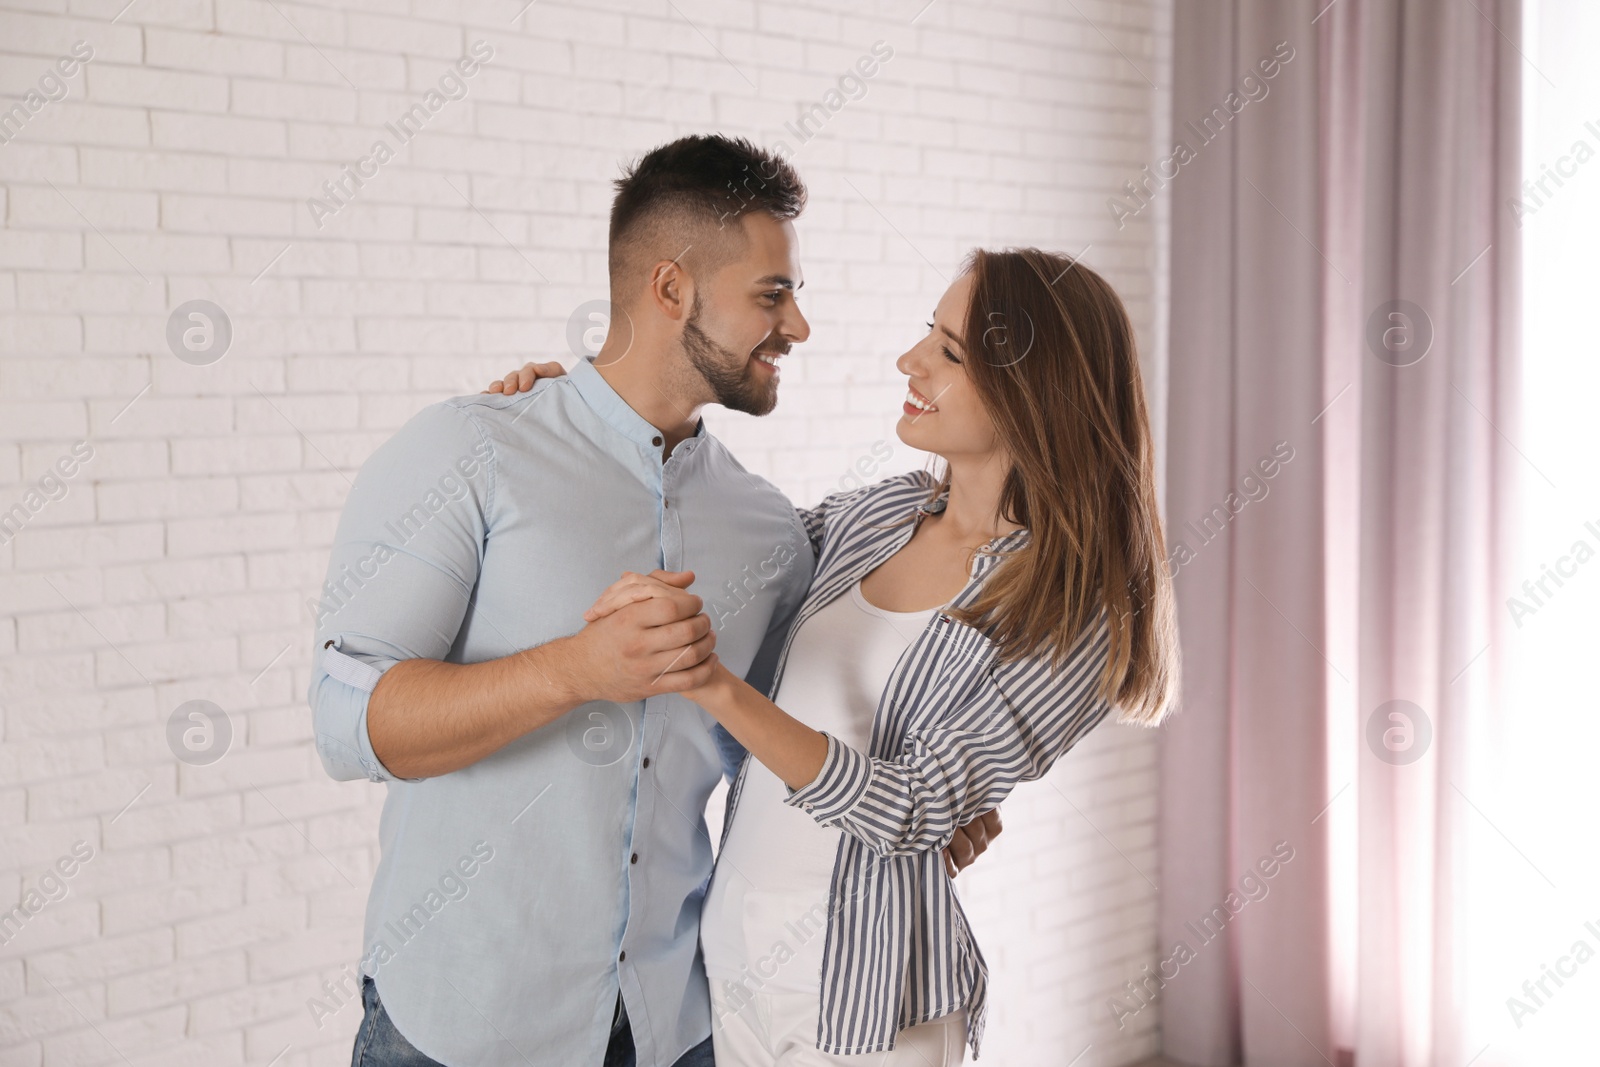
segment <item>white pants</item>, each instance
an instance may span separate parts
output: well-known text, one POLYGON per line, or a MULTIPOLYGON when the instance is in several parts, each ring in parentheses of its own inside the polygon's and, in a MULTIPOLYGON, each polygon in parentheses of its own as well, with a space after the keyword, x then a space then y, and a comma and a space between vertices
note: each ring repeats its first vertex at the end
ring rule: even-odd
POLYGON ((712 1035, 717 1067, 954 1067, 964 1062, 966 1021, 965 1009, 898 1032, 893 1050, 855 1055, 834 1055, 815 1048, 819 1003, 815 995, 785 990, 759 991, 737 1011, 724 996, 719 980, 711 979, 712 1035))

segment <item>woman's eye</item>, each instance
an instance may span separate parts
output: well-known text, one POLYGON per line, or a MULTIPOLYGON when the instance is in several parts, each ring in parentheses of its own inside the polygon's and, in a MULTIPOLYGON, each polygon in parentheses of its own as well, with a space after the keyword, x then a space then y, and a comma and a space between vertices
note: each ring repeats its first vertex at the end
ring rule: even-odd
POLYGON ((960 364, 960 359, 954 355, 952 351, 946 346, 941 345, 941 350, 945 357, 952 363, 960 364))
POLYGON ((931 332, 934 328, 934 323, 930 320, 926 325, 931 332))

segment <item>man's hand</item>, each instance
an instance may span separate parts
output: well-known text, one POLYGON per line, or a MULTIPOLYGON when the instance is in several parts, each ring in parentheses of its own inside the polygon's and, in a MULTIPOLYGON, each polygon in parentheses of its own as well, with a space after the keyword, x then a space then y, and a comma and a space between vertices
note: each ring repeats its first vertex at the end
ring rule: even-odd
POLYGON ((947 874, 953 879, 958 872, 968 866, 987 849, 990 843, 1002 830, 998 807, 982 812, 971 822, 956 829, 951 842, 943 851, 947 874))
POLYGON ((582 682, 586 698, 624 703, 663 693, 681 692, 704 685, 711 677, 714 664, 715 635, 700 598, 686 591, 694 579, 694 573, 655 571, 649 580, 651 594, 638 599, 620 597, 613 591, 642 576, 627 574, 600 596, 597 606, 605 603, 607 610, 598 614, 593 608, 586 613, 587 625, 571 639, 571 666, 582 682))

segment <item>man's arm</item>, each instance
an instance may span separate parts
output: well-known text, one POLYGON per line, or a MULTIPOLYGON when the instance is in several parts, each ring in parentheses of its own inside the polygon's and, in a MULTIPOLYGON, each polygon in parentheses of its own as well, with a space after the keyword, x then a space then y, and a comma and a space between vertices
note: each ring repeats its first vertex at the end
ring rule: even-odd
POLYGON ((481 760, 516 739, 595 699, 623 703, 703 685, 712 667, 706 660, 715 644, 708 616, 700 612, 700 599, 684 592, 681 597, 641 602, 586 626, 577 634, 496 660, 464 665, 424 659, 401 661, 389 669, 375 687, 368 707, 368 731, 374 753, 399 778, 423 778, 448 773, 481 760))
POLYGON ((522 735, 559 717, 581 702, 577 678, 565 677, 558 683, 551 672, 568 675, 557 641, 497 660, 466 665, 427 659, 404 660, 385 672, 369 699, 367 728, 373 751, 384 766, 399 777, 416 779, 445 774, 477 762, 522 735))
POLYGON ((701 665, 714 643, 698 599, 677 588, 656 607, 595 621, 572 636, 473 665, 446 662, 477 584, 482 553, 493 519, 495 459, 492 443, 467 413, 447 403, 425 409, 373 455, 358 476, 338 527, 322 597, 314 605, 318 623, 310 697, 317 751, 332 778, 412 779, 444 774, 468 765, 589 700, 625 702, 686 687, 710 669, 701 665))

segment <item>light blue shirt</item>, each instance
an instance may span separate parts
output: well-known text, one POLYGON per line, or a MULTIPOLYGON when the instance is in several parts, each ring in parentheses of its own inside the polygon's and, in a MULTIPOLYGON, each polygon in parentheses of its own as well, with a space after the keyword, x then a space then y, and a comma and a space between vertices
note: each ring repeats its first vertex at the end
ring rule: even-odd
POLYGON ((367 698, 383 671, 402 659, 422 657, 466 664, 502 657, 579 631, 582 612, 625 570, 693 570, 725 664, 766 692, 785 634, 812 580, 813 546, 787 498, 744 468, 701 426, 663 462, 660 433, 629 407, 586 359, 567 375, 540 381, 529 394, 456 398, 424 409, 373 455, 357 478, 340 522, 320 603, 310 696, 318 752, 330 776, 387 783, 380 828, 381 856, 366 910, 363 963, 397 1029, 421 1051, 448 1066, 551 1067, 601 1063, 620 986, 641 1067, 667 1067, 710 1034, 710 1008, 697 937, 701 906, 713 864, 703 811, 720 772, 731 778, 744 751, 702 708, 674 694, 628 704, 587 703, 466 768, 428 779, 396 779, 375 756, 367 734, 367 698))

